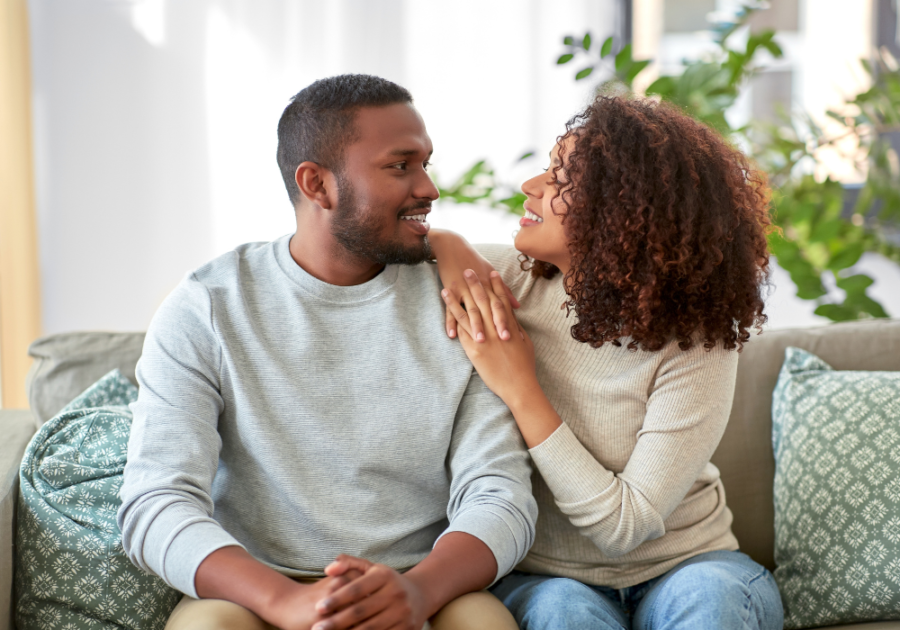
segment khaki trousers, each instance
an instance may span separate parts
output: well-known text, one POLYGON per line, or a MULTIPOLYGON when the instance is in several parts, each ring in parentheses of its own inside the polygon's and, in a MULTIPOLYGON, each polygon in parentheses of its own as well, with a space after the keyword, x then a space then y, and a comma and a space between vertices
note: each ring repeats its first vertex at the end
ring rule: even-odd
MULTIPOLYGON (((278 630, 250 611, 237 604, 223 600, 207 599, 199 600, 185 596, 172 612, 164 630, 278 630)), ((518 626, 510 613, 498 599, 486 591, 481 591, 464 595, 449 603, 426 624, 423 630, 507 630, 518 630, 518 626)))

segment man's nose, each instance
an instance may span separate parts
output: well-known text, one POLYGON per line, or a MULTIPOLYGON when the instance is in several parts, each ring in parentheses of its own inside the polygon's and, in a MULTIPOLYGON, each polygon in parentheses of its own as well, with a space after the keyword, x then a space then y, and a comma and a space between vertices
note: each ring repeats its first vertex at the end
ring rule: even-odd
POLYGON ((413 193, 416 198, 420 198, 429 199, 433 201, 438 199, 440 195, 435 183, 427 173, 423 171, 420 175, 413 193))

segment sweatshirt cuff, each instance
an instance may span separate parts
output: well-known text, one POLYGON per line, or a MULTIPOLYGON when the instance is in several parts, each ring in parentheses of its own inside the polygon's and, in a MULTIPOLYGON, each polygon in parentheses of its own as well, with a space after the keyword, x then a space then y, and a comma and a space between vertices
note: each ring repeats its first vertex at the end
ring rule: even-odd
POLYGON ((512 516, 504 513, 502 509, 493 509, 483 505, 475 509, 470 509, 455 515, 449 526, 438 539, 451 532, 463 532, 475 537, 488 546, 495 558, 498 569, 492 584, 507 574, 524 558, 532 542, 525 539, 528 533, 520 531, 521 528, 512 516))
POLYGON ((195 586, 195 575, 201 563, 213 552, 228 546, 242 546, 212 518, 197 515, 187 518, 170 519, 165 516, 175 517, 182 516, 174 514, 168 515, 163 512, 151 526, 144 543, 145 556, 151 550, 155 550, 156 557, 151 565, 159 568, 159 576, 172 587, 194 598, 198 598, 195 586))
POLYGON ((569 504, 576 503, 595 497, 615 482, 615 474, 603 467, 581 443, 566 423, 562 423, 549 437, 540 444, 529 450, 532 460, 558 503, 569 504))

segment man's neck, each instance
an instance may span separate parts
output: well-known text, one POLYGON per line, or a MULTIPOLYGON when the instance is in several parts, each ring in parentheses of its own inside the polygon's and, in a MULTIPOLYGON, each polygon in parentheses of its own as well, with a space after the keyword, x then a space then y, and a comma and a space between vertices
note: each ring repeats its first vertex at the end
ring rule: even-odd
POLYGON ((337 286, 352 286, 362 284, 372 279, 384 269, 384 265, 362 260, 346 251, 333 237, 328 226, 322 223, 309 213, 299 212, 297 219, 297 232, 291 237, 289 250, 292 258, 303 270, 319 280, 337 286))

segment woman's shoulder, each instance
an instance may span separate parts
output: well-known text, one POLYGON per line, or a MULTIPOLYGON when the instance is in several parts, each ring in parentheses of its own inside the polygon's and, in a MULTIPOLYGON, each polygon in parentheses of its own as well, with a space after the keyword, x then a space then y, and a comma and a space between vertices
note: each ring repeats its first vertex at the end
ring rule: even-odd
POLYGON ((696 338, 690 348, 683 350, 678 341, 671 341, 659 351, 659 363, 655 378, 656 382, 679 382, 683 384, 692 383, 693 387, 705 390, 723 388, 729 389, 733 387, 736 375, 739 354, 736 349, 726 349, 723 342, 719 341, 711 348, 706 347, 702 340, 696 338))

